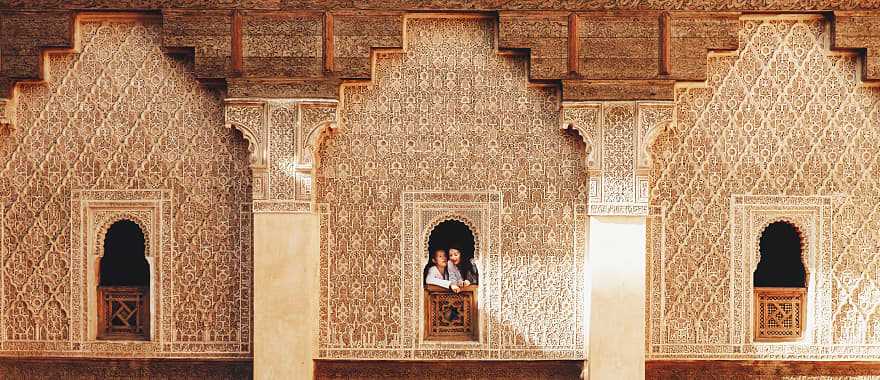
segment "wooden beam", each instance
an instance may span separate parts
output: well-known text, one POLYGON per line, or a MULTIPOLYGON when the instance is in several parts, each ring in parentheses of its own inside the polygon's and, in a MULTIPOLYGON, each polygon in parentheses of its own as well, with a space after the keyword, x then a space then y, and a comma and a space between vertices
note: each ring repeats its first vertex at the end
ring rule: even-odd
POLYGON ((670 49, 671 43, 670 16, 669 12, 662 12, 659 17, 659 34, 660 38, 659 47, 659 57, 658 74, 661 76, 668 76, 671 71, 670 49))
POLYGON ((240 11, 234 11, 232 16, 231 51, 231 60, 232 70, 234 74, 240 76, 242 73, 243 62, 242 41, 242 19, 240 11))
POLYGON ((579 42, 578 25, 579 21, 576 13, 571 13, 568 17, 568 69, 570 74, 577 75, 579 68, 579 52, 580 46, 579 42))
POLYGON ((324 31, 323 46, 324 68, 325 73, 330 73, 334 71, 334 32, 333 15, 329 12, 324 13, 324 31))

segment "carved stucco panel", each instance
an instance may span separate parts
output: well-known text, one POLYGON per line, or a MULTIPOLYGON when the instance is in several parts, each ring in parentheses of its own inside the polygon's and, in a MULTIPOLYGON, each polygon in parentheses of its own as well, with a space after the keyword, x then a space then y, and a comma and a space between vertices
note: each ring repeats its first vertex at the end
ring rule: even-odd
POLYGON ((655 163, 651 171, 651 215, 648 220, 649 269, 650 358, 873 359, 880 357, 880 284, 877 280, 880 219, 877 197, 880 157, 877 153, 880 89, 859 82, 859 63, 856 54, 829 51, 829 24, 819 15, 743 16, 738 52, 709 55, 707 82, 703 85, 680 85, 675 92, 675 123, 659 136, 651 151, 655 163), (801 342, 772 345, 749 343, 749 320, 751 275, 749 265, 754 253, 743 239, 755 239, 755 226, 775 217, 796 219, 807 228, 814 282, 809 305, 811 335, 801 342))
POLYGON ((161 48, 161 26, 151 21, 84 21, 78 29, 80 52, 50 54, 45 67, 49 72, 47 83, 19 84, 15 106, 18 126, 0 140, 0 155, 6 164, 0 172, 0 195, 6 215, 0 262, 3 271, 0 347, 4 355, 75 355, 117 357, 143 357, 197 355, 205 357, 248 357, 250 351, 250 214, 241 211, 241 205, 250 203, 250 180, 246 143, 224 127, 222 94, 207 90, 189 75, 184 65, 168 57, 161 48), (84 283, 81 248, 88 226, 79 223, 83 215, 79 199, 100 203, 144 198, 136 189, 168 189, 174 196, 163 201, 161 220, 169 221, 160 243, 151 239, 150 247, 161 247, 170 258, 162 262, 161 329, 162 344, 134 345, 87 342, 82 320, 84 283), (94 189, 113 189, 105 194, 94 189))
POLYGON ((649 189, 647 171, 651 164, 651 157, 647 154, 648 148, 660 133, 666 129, 673 121, 672 103, 653 102, 566 102, 562 104, 561 117, 563 128, 577 130, 587 147, 587 164, 589 169, 590 183, 589 214, 594 215, 646 215, 649 189))
POLYGON ((309 205, 313 200, 312 185, 315 165, 314 153, 325 135, 335 127, 337 102, 333 100, 299 99, 226 99, 226 125, 240 130, 250 142, 254 188, 254 212, 309 212, 309 205))
POLYGON ((497 55, 494 46, 494 20, 480 17, 411 16, 406 18, 407 38, 405 52, 376 52, 373 81, 365 84, 343 84, 337 127, 319 149, 315 191, 321 214, 321 302, 320 357, 356 359, 584 359, 583 267, 586 225, 587 175, 584 152, 577 136, 559 129, 558 89, 528 85, 526 58, 497 55), (431 219, 457 214, 480 226, 481 293, 486 323, 481 342, 438 348, 432 343, 419 343, 421 268, 428 257, 417 248, 431 219))

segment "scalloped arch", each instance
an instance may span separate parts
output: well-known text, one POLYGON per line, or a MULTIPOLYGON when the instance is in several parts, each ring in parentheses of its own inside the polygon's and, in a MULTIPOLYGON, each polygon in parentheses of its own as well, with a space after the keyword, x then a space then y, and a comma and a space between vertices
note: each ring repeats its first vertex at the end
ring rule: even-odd
POLYGON ((144 236, 144 251, 145 257, 151 257, 150 242, 150 238, 151 232, 146 222, 137 215, 130 213, 121 212, 108 217, 98 224, 98 228, 96 231, 96 251, 94 254, 99 257, 103 257, 104 252, 103 248, 108 230, 114 224, 120 221, 130 221, 138 225, 144 236))
POLYGON ((453 213, 445 213, 431 219, 430 223, 427 223, 425 229, 422 233, 422 246, 419 252, 424 253, 428 248, 431 234, 436 228, 440 224, 447 221, 457 221, 462 223, 469 228, 474 237, 474 253, 472 259, 476 260, 479 259, 481 236, 479 230, 470 219, 459 214, 453 213))
MULTIPOLYGON (((761 259, 760 246, 760 239, 763 235, 764 231, 773 223, 782 222, 791 225, 795 230, 799 237, 801 246, 800 251, 800 256, 801 262, 805 271, 805 286, 809 286, 810 272, 810 264, 805 256, 808 251, 809 246, 808 239, 809 237, 800 226, 800 223, 793 218, 786 216, 779 216, 777 217, 769 218, 762 223, 756 230, 756 234, 752 235, 757 237, 753 242, 753 257, 751 268, 749 268, 749 273, 753 273, 757 270, 757 266, 761 259)), ((754 288, 754 282, 750 281, 750 282, 754 288)))

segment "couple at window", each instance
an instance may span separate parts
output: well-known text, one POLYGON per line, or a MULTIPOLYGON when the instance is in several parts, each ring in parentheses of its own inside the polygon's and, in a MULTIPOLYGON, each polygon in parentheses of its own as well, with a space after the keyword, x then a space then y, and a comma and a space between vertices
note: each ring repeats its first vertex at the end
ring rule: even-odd
POLYGON ((453 246, 446 249, 440 248, 434 249, 431 255, 429 262, 425 267, 425 271, 424 276, 426 285, 434 285, 449 289, 456 293, 465 287, 478 284, 478 274, 477 267, 471 262, 470 258, 464 257, 458 247, 453 246))

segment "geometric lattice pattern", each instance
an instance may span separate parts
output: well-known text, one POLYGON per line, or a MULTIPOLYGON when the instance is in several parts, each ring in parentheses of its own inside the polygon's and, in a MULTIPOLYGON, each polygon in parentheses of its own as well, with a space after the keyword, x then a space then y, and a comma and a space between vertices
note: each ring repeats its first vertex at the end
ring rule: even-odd
POLYGON ((661 135, 651 150, 655 161, 650 178, 652 215, 648 220, 651 280, 649 357, 756 358, 880 358, 880 255, 876 248, 880 243, 880 150, 876 149, 880 138, 880 89, 859 83, 859 61, 853 53, 829 52, 829 24, 819 15, 743 16, 738 52, 710 55, 706 84, 678 87, 675 93, 675 123, 670 131, 661 135), (833 214, 824 214, 816 221, 835 228, 825 249, 816 250, 815 267, 807 269, 817 280, 817 302, 808 304, 829 325, 815 341, 766 346, 741 341, 735 324, 749 303, 749 289, 733 290, 749 276, 731 250, 731 198, 736 194, 785 197, 783 202, 798 210, 798 202, 810 203, 821 197, 834 198, 833 214))
POLYGON ((477 308, 476 289, 454 293, 444 290, 425 290, 425 340, 451 341, 472 340, 477 339, 477 322, 479 314, 477 308))
POLYGON ((805 324, 804 318, 806 288, 755 288, 755 341, 795 341, 801 338, 805 324))
POLYGON ((187 73, 185 65, 168 57, 161 49, 161 28, 155 20, 133 21, 84 21, 79 27, 79 53, 51 55, 47 63, 48 83, 21 85, 16 111, 19 127, 0 140, 0 201, 5 209, 0 260, 3 281, 0 287, 0 350, 4 355, 51 354, 59 355, 162 356, 196 353, 205 356, 247 356, 250 351, 251 290, 250 215, 242 210, 242 204, 250 201, 250 175, 245 141, 223 125, 221 92, 206 90, 187 73), (97 189, 121 191, 144 189, 169 189, 173 203, 163 220, 174 221, 173 232, 150 244, 168 250, 163 253, 168 268, 159 305, 169 305, 167 309, 152 311, 172 318, 159 326, 165 344, 131 347, 121 344, 100 350, 80 332, 81 299, 87 293, 83 267, 73 267, 86 258, 76 245, 87 237, 76 235, 93 227, 71 230, 72 210, 72 193, 97 189))
POLYGON ((130 340, 149 339, 149 297, 148 288, 144 287, 101 287, 99 291, 99 330, 99 339, 125 339, 130 340))
POLYGON ((371 83, 342 85, 337 126, 320 147, 315 183, 318 204, 324 210, 321 240, 321 298, 320 357, 368 359, 482 359, 506 357, 525 359, 584 359, 583 270, 587 182, 583 145, 577 135, 559 129, 559 97, 556 88, 528 85, 527 58, 499 55, 495 47, 495 22, 490 17, 462 16, 407 16, 405 50, 376 52, 371 83), (420 345, 422 287, 418 286, 428 254, 419 250, 425 227, 436 217, 455 217, 461 213, 491 239, 481 234, 480 301, 490 301, 480 317, 482 341, 438 347, 420 345), (496 193, 482 209, 454 210, 454 205, 475 203, 496 193), (473 220, 473 216, 494 217, 498 220, 473 220), (528 289, 529 302, 523 302, 523 289, 528 289), (497 211, 490 212, 491 203, 497 204, 497 211))

